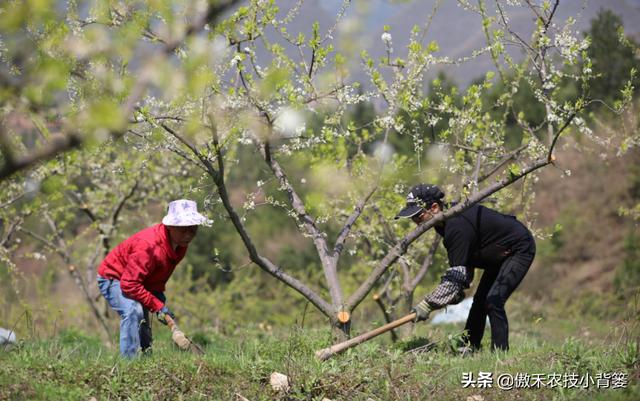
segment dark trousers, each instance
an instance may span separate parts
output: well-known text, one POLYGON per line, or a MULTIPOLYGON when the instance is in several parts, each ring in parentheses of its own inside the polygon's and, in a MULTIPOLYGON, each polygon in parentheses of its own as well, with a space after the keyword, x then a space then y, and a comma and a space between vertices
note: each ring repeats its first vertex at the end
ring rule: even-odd
POLYGON ((467 340, 472 347, 476 349, 480 348, 487 316, 489 317, 491 329, 491 349, 508 350, 509 346, 508 320, 505 309, 506 301, 522 280, 528 271, 533 261, 536 249, 534 240, 531 238, 515 246, 514 253, 501 263, 500 268, 485 269, 474 297, 471 309, 465 327, 467 340))

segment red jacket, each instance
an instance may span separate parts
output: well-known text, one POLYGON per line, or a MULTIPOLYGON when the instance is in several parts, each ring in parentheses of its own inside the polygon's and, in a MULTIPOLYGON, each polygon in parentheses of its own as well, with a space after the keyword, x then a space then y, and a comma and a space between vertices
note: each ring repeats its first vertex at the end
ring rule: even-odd
POLYGON ((188 248, 179 246, 176 251, 171 247, 166 227, 162 224, 157 224, 133 235, 121 243, 110 252, 98 268, 98 274, 103 278, 119 280, 122 292, 125 296, 141 303, 144 307, 153 312, 160 310, 165 305, 150 292, 161 292, 165 290, 165 285, 177 265, 183 258, 188 248))

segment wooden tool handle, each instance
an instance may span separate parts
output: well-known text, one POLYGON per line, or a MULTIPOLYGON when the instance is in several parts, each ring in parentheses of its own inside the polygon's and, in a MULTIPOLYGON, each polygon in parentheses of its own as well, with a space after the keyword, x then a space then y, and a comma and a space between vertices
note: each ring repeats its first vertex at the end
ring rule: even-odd
POLYGON ((166 321, 169 328, 173 331, 175 326, 177 329, 177 325, 174 320, 169 314, 165 314, 165 321, 166 321))
POLYGON ((319 350, 315 352, 317 358, 323 361, 338 353, 342 352, 388 331, 412 321, 415 320, 416 313, 414 312, 378 328, 346 341, 334 345, 330 347, 319 350))

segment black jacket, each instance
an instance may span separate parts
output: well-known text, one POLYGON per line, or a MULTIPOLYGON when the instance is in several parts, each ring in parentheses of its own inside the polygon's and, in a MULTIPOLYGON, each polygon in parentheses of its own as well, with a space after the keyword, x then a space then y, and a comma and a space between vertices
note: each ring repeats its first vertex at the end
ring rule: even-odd
POLYGON ((444 238, 444 245, 447 250, 450 267, 446 271, 442 278, 440 283, 433 292, 425 297, 426 301, 435 309, 460 302, 464 297, 464 289, 469 288, 474 276, 474 268, 491 269, 499 269, 502 263, 508 256, 518 252, 525 252, 529 250, 534 240, 528 229, 513 216, 503 214, 481 205, 474 205, 463 212, 445 221, 442 226, 436 227, 436 231, 444 238))
POLYGON ((443 237, 443 242, 447 251, 450 266, 461 266, 483 268, 497 268, 505 257, 514 252, 524 243, 532 240, 531 234, 527 228, 512 215, 506 215, 481 205, 476 204, 459 214, 445 221, 443 227, 436 227, 436 231, 443 237))

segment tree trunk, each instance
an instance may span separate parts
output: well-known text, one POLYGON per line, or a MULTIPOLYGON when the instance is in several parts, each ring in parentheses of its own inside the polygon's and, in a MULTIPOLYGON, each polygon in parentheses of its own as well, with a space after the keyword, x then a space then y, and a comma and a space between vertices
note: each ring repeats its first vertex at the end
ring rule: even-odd
POLYGON ((340 322, 336 319, 332 319, 331 322, 332 338, 334 343, 342 342, 348 340, 350 337, 351 320, 345 323, 340 322))

